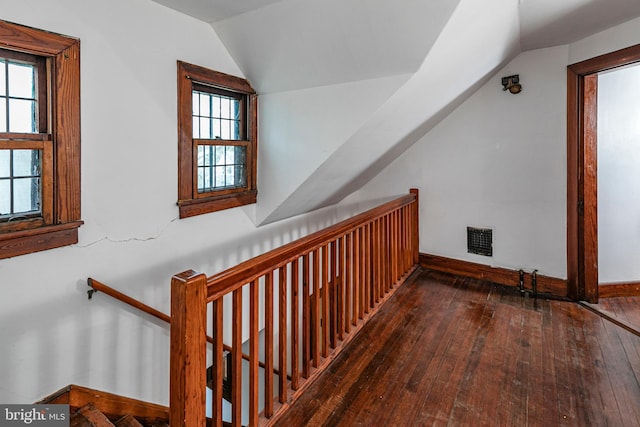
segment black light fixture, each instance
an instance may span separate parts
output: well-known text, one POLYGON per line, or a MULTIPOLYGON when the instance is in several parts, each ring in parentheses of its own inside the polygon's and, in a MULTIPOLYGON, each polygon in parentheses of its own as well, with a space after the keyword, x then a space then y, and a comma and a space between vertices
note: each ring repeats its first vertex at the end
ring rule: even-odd
POLYGON ((519 75, 513 75, 506 77, 502 77, 501 81, 503 86, 503 91, 508 91, 512 94, 517 94, 521 92, 522 88, 521 84, 519 82, 519 75))

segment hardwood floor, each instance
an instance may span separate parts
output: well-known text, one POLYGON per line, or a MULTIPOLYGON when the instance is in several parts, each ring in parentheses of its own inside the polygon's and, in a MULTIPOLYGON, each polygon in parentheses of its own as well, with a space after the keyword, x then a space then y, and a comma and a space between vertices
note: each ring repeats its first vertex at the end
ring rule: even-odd
POLYGON ((420 426, 442 425, 463 426, 640 426, 640 338, 575 303, 522 298, 517 291, 478 280, 462 278, 431 271, 421 271, 398 291, 308 390, 275 425, 284 426, 420 426))
POLYGON ((627 297, 622 297, 600 298, 598 304, 592 304, 593 307, 602 312, 613 317, 633 329, 640 335, 640 296, 629 296, 627 297))

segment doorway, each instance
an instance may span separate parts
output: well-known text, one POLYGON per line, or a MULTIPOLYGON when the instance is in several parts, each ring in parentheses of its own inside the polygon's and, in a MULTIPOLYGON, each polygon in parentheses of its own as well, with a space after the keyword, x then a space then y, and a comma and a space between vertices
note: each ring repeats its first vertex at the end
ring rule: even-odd
POLYGON ((598 249, 598 223, 597 122, 598 74, 640 62, 640 44, 625 49, 577 63, 569 66, 567 76, 567 197, 567 253, 568 291, 571 298, 597 304, 599 296, 598 249))

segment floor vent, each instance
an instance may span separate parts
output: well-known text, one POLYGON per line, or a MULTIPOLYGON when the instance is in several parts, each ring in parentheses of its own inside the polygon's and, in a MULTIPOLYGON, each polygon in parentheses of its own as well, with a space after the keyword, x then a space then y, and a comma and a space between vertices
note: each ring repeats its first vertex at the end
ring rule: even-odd
POLYGON ((486 256, 492 256, 492 229, 481 228, 467 227, 467 239, 468 253, 471 253, 486 256))

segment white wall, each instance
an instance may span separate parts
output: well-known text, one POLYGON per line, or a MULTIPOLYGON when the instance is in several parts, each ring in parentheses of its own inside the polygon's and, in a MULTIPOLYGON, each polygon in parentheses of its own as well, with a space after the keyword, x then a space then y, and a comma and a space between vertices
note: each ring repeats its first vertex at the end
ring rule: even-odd
POLYGON ((94 277, 167 313, 169 309, 169 283, 172 275, 191 268, 211 274, 335 221, 335 208, 256 229, 251 219, 255 208, 240 208, 183 220, 178 220, 177 189, 176 63, 178 59, 237 75, 243 75, 210 26, 147 0, 114 0, 106 2, 75 0, 0 0, 1 19, 81 38, 82 134, 82 225, 77 245, 0 261, 0 403, 30 403, 68 384, 73 383, 163 404, 168 403, 168 327, 100 294, 87 302, 86 277, 94 277))
POLYGON ((405 192, 411 187, 420 188, 420 250, 427 253, 507 268, 537 269, 542 274, 566 279, 566 65, 640 43, 640 19, 636 19, 569 45, 525 52, 517 57, 450 115, 357 193, 342 202, 346 206, 405 192), (466 250, 466 225, 494 228, 494 256, 490 258, 469 254, 466 250), (519 73, 523 86, 522 94, 513 96, 501 90, 500 77, 519 73))
POLYGON ((410 76, 402 75, 285 92, 269 93, 260 96, 260 107, 259 128, 261 132, 258 175, 262 197, 258 202, 256 222, 260 224, 288 196, 354 133, 410 76))
POLYGON ((567 46, 522 53, 362 190, 362 198, 405 192, 411 187, 420 188, 420 251, 463 260, 512 268, 539 269, 541 273, 560 277, 565 274, 564 261, 566 155, 565 132, 565 82, 562 78, 566 64, 567 46), (466 253, 466 226, 493 228, 494 256, 490 258, 466 253), (520 94, 512 95, 502 90, 499 77, 518 73, 524 88, 520 94))
POLYGON ((637 95, 640 91, 640 66, 635 66, 600 74, 598 78, 598 255, 599 283, 632 282, 640 280, 640 263, 638 257, 640 253, 640 147, 640 102, 637 95))

